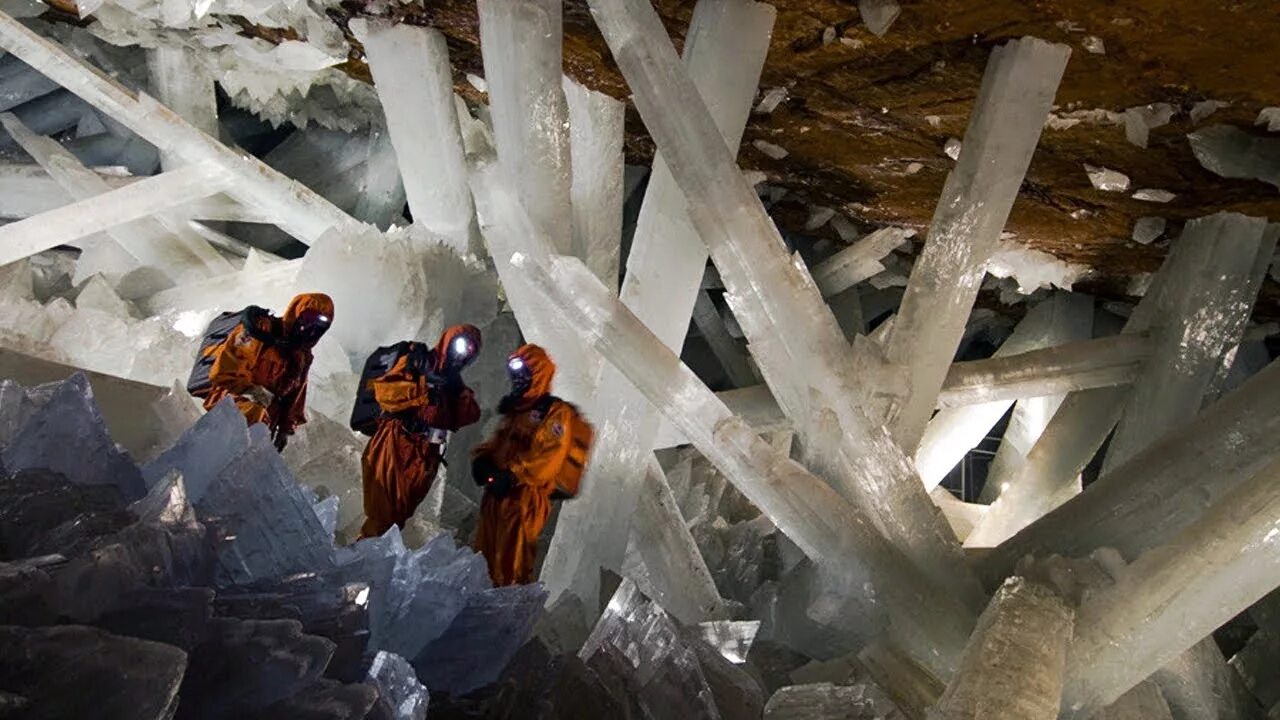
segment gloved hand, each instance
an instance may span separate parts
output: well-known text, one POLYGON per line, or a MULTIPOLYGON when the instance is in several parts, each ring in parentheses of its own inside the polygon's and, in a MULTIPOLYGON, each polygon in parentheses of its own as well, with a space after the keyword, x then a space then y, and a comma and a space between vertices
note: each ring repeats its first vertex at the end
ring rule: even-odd
POLYGON ((272 430, 273 445, 278 452, 283 452, 287 444, 289 435, 293 434, 291 429, 277 427, 272 430))
POLYGON ((260 386, 252 386, 242 394, 243 396, 265 407, 270 407, 272 403, 276 399, 273 393, 260 386))
POLYGON ((499 469, 488 481, 484 487, 486 492, 500 499, 506 497, 511 491, 515 484, 515 477, 509 470, 499 469))
POLYGON ((501 398, 498 407, 498 412, 502 414, 508 414, 516 409, 517 404, 521 401, 523 394, 512 394, 505 395, 501 398))
POLYGON ((487 485, 491 479, 498 473, 499 469, 489 456, 485 455, 481 455, 473 459, 471 468, 473 481, 479 486, 483 487, 487 485))

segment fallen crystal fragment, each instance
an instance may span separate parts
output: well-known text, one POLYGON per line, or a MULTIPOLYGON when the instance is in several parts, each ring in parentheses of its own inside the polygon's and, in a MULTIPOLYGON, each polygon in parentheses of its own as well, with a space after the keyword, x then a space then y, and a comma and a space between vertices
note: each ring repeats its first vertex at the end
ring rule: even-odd
POLYGON ((858 5, 859 14, 868 30, 877 36, 883 37, 901 13, 899 3, 895 0, 859 0, 858 5))
POLYGON ((750 621, 715 621, 699 623, 698 627, 699 635, 728 661, 737 664, 745 663, 752 644, 761 625, 759 619, 750 621))
POLYGON ((1164 234, 1166 227, 1166 220, 1161 217, 1143 217, 1135 221, 1132 236, 1134 241, 1144 245, 1148 245, 1164 234))
POLYGON ((1125 192, 1129 189, 1130 180, 1128 176, 1114 170, 1085 164, 1084 167, 1091 183, 1095 189, 1108 192, 1125 192))
POLYGON ((829 26, 822 32, 822 45, 829 45, 835 42, 837 37, 836 28, 829 26))
POLYGON ((949 138, 944 145, 944 153, 953 160, 958 160, 962 149, 962 142, 955 138, 949 138))
POLYGON ((1105 42, 1099 37, 1095 36, 1087 36, 1082 40, 1082 45, 1089 53, 1096 54, 1106 54, 1105 42))
POLYGON ((391 713, 390 720, 425 720, 428 711, 429 695, 427 688, 420 683, 412 666, 403 657, 380 650, 375 656, 368 672, 366 681, 378 689, 380 702, 386 702, 391 713))
POLYGON ((465 77, 467 81, 473 88, 479 92, 484 93, 488 93, 488 87, 485 78, 472 73, 466 73, 465 77))
POLYGON ((813 279, 825 297, 831 297, 883 271, 886 267, 880 261, 917 234, 915 230, 891 227, 879 229, 819 263, 812 270, 813 279))
POLYGON ((1174 107, 1166 102, 1126 109, 1124 116, 1126 137, 1130 143, 1143 148, 1148 147, 1149 130, 1168 125, 1174 113, 1174 107))
POLYGON ((811 232, 817 230, 828 223, 837 212, 832 208, 817 206, 810 207, 810 214, 804 225, 805 230, 811 232))
POLYGON ((870 684, 834 685, 830 682, 783 687, 772 696, 765 707, 764 720, 906 720, 907 717, 882 690, 870 684))
POLYGON ((1091 271, 1089 267, 1063 261, 1049 253, 1026 246, 1016 241, 999 240, 988 264, 987 271, 992 275, 999 278, 1013 277, 1017 282, 1019 292, 1027 296, 1038 289, 1054 287, 1070 291, 1074 283, 1091 271))
POLYGON ((753 147, 766 156, 776 160, 780 160, 788 156, 788 151, 779 146, 764 140, 757 139, 752 142, 753 147))
POLYGON ((1225 178, 1238 179, 1256 179, 1280 188, 1280 139, 1276 139, 1254 136, 1234 126, 1214 125, 1192 133, 1188 135, 1194 155, 1204 168, 1225 178))
POLYGON ((788 90, 784 87, 773 87, 764 92, 760 101, 754 109, 754 112, 764 114, 772 113, 781 103, 785 101, 788 95, 788 90))
POLYGON ((1231 103, 1222 101, 1212 100, 1205 100, 1196 103, 1190 111, 1190 118, 1193 124, 1198 124, 1218 110, 1224 107, 1228 107, 1231 103))
POLYGON ((1254 124, 1260 126, 1265 125, 1270 132, 1280 132, 1280 107, 1268 107, 1261 110, 1254 124))
POLYGON ((31 628, 9 626, 0 628, 0 675, 6 678, 4 694, 0 694, 0 709, 16 710, 15 717, 23 714, 21 705, 5 707, 10 698, 18 697, 30 703, 35 714, 54 717, 136 718, 140 720, 158 720, 173 716, 178 689, 188 665, 186 654, 173 646, 114 635, 95 628, 73 625, 31 628))
POLYGON ((109 485, 117 487, 125 499, 131 501, 143 496, 146 490, 142 476, 127 454, 119 449, 110 437, 85 375, 78 372, 56 386, 48 401, 24 422, 2 453, 2 466, 9 472, 32 468, 42 468, 58 472, 77 484, 88 485, 109 485))
POLYGON ((1139 189, 1133 193, 1133 198, 1138 200, 1161 203, 1167 203, 1176 198, 1175 194, 1166 190, 1158 189, 1139 189))
POLYGON ((428 645, 412 662, 418 673, 432 690, 461 695, 489 684, 498 678, 507 664, 531 634, 536 618, 541 612, 547 595, 541 584, 493 588, 470 595, 465 608, 457 615, 444 634, 428 645))

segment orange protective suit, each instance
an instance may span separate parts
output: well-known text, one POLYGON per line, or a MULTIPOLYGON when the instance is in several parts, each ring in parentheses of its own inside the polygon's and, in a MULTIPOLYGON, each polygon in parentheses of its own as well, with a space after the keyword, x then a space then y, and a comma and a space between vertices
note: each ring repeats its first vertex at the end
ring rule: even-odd
POLYGON ((463 384, 459 374, 447 368, 448 348, 456 337, 467 336, 478 353, 481 332, 470 324, 447 328, 430 356, 433 372, 447 380, 443 385, 430 389, 425 376, 410 366, 411 355, 402 356, 387 373, 371 382, 375 398, 383 413, 362 457, 364 510, 366 516, 359 538, 379 537, 394 524, 402 528, 428 493, 437 473, 441 458, 441 445, 428 442, 424 433, 427 426, 452 432, 479 420, 481 413, 472 390, 463 384))
POLYGON ((330 297, 319 292, 297 295, 289 304, 282 318, 262 318, 257 329, 283 339, 279 344, 265 343, 238 327, 229 334, 210 370, 211 389, 204 402, 205 410, 211 409, 226 396, 233 396, 236 404, 250 425, 261 422, 268 425, 274 433, 291 434, 294 428, 306 422, 304 411, 308 373, 312 360, 311 345, 300 345, 287 342, 298 315, 307 310, 314 310, 332 318, 334 305, 330 297), (247 395, 256 387, 264 388, 275 397, 268 406, 247 395))
POLYGON ((532 375, 529 386, 504 416, 494 435, 472 451, 475 459, 486 455, 497 467, 511 472, 515 481, 508 494, 499 498, 488 492, 483 497, 474 546, 485 557, 494 586, 532 583, 538 538, 550 514, 552 494, 556 487, 556 479, 569 456, 571 440, 566 429, 572 419, 573 407, 562 401, 553 402, 544 414, 539 408, 539 401, 550 392, 555 366, 544 350, 537 345, 525 344, 510 357, 522 359, 532 375))

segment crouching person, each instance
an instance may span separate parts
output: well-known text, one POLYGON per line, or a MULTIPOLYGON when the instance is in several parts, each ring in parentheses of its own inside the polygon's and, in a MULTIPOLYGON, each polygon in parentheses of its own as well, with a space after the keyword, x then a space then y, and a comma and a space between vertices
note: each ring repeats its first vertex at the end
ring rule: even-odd
POLYGON ((312 350, 331 325, 335 306, 329 296, 319 293, 297 295, 288 305, 282 317, 276 318, 264 309, 252 306, 240 311, 223 313, 215 319, 206 332, 188 384, 188 392, 204 400, 204 409, 209 410, 225 397, 231 396, 249 424, 263 423, 268 426, 276 449, 282 451, 295 428, 307 422, 304 413, 308 375, 313 357, 312 350))
POLYGON ((377 350, 366 364, 351 424, 352 428, 372 435, 362 458, 364 511, 366 516, 359 538, 379 537, 394 524, 402 528, 432 487, 451 433, 480 419, 480 411, 471 389, 466 386, 460 373, 477 357, 481 344, 481 332, 472 325, 456 325, 446 330, 433 350, 420 343, 406 342, 377 350))
POLYGON ((593 430, 573 405, 549 394, 556 367, 542 348, 528 343, 509 356, 507 368, 512 390, 500 403, 501 422, 493 436, 473 450, 472 479, 485 489, 474 546, 485 557, 493 583, 497 586, 530 583, 533 579, 537 540, 548 518, 553 500, 571 498, 577 493, 593 438, 593 430))

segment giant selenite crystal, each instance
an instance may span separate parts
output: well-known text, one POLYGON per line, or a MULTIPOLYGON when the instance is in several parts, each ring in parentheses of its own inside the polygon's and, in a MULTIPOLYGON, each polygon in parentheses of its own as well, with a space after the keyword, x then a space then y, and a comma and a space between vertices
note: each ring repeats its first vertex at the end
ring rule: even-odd
POLYGON ((1057 717, 1067 651, 1071 641, 1074 612, 1055 590, 1020 577, 1011 577, 1003 584, 980 619, 966 648, 960 669, 929 716, 933 720, 1053 720, 1057 717))
POLYGON ((984 75, 957 165, 948 176, 922 251, 915 264, 886 351, 890 361, 908 366, 912 389, 905 404, 891 420, 895 436, 908 451, 915 446, 927 422, 985 272, 985 266, 1003 228, 1028 167, 1071 52, 1069 48, 1026 37, 994 50, 984 75))
POLYGON ((571 193, 573 216, 571 254, 582 259, 608 288, 617 289, 623 218, 623 153, 625 104, 609 96, 578 84, 566 76, 563 84, 568 110, 572 167, 571 193))
MULTIPOLYGON (((842 495, 864 509, 879 528, 931 577, 950 586, 975 607, 981 594, 964 566, 943 519, 930 502, 906 456, 881 427, 871 424, 854 401, 862 395, 854 385, 847 341, 806 270, 793 262, 761 201, 733 161, 692 82, 679 63, 659 18, 651 6, 636 0, 594 0, 590 6, 635 96, 635 102, 689 202, 690 218, 709 249, 728 291, 727 298, 748 338, 763 375, 804 440, 809 463, 822 472, 842 495)), ((861 370, 869 388, 889 381, 863 352, 861 370)))
MULTIPOLYGON (((643 479, 644 457, 656 443, 658 416, 613 366, 601 368, 596 397, 589 407, 597 429, 596 446, 578 499, 563 506, 541 575, 553 597, 569 589, 591 604, 601 566, 620 566, 627 541, 627 527, 643 479)), ((707 259, 707 250, 687 217, 685 199, 659 149, 637 223, 620 295, 622 300, 668 348, 678 349, 684 341, 707 259)), ((775 14, 773 7, 750 0, 703 0, 696 5, 684 46, 684 63, 718 130, 717 140, 736 153, 767 51, 775 14)), ((698 574, 666 582, 669 587, 698 586, 686 598, 711 598, 713 591, 698 574)), ((698 563, 671 555, 659 563, 655 557, 647 561, 652 573, 698 563)), ((671 528, 669 516, 651 514, 641 519, 669 518, 663 527, 645 529, 666 536, 681 534, 682 528, 671 528)), ((690 604, 672 603, 673 611, 683 612, 690 604)), ((674 539, 672 550, 688 545, 684 539, 674 539)))
POLYGON ((469 250, 473 211, 458 117, 454 104, 452 73, 444 36, 434 29, 387 23, 379 20, 353 20, 352 29, 362 41, 395 149, 408 201, 414 220, 433 232, 442 236, 462 255, 469 250))

